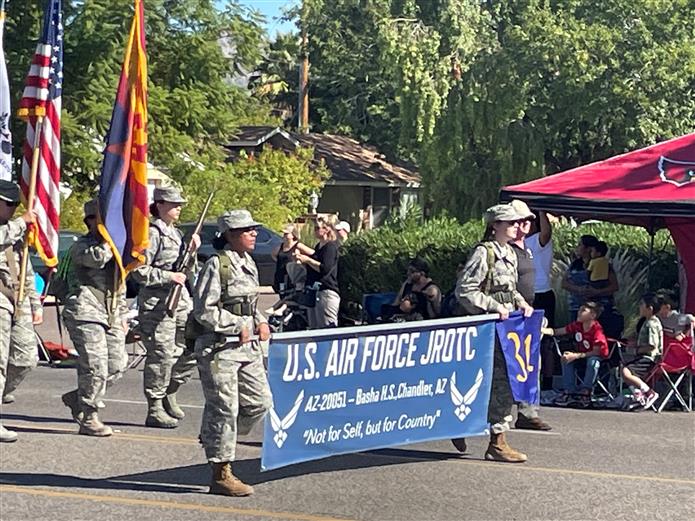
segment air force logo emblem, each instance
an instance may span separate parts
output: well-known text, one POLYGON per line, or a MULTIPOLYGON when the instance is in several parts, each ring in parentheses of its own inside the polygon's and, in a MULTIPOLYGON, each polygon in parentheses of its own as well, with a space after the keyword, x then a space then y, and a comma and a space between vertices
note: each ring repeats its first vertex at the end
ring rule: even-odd
POLYGON ((295 401, 295 402, 291 409, 285 417, 280 419, 272 406, 269 412, 270 420, 272 428, 275 433, 273 439, 278 448, 282 447, 288 436, 286 431, 290 429, 296 420, 298 412, 301 406, 304 396, 304 391, 302 390, 295 401))
POLYGON ((670 183, 678 187, 684 186, 690 183, 695 183, 695 162, 688 162, 672 160, 665 157, 661 156, 658 162, 658 167, 661 180, 665 182, 670 183))
POLYGON ((483 381, 483 373, 482 369, 479 369, 475 381, 470 389, 463 396, 456 386, 456 372, 452 373, 450 381, 450 394, 452 402, 455 406, 454 413, 460 421, 464 421, 471 412, 471 405, 475 400, 483 381))

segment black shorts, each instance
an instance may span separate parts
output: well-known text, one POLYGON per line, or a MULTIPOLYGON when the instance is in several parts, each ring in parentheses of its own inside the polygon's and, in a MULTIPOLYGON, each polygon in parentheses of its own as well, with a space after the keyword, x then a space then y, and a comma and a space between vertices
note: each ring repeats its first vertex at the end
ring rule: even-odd
POLYGON ((655 361, 650 358, 646 356, 641 356, 625 365, 630 370, 632 374, 642 379, 646 378, 651 371, 656 365, 655 361))

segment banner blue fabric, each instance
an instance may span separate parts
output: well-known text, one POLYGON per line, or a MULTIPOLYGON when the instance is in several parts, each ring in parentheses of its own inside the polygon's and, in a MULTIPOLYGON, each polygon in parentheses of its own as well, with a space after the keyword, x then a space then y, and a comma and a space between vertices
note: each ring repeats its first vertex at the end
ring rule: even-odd
POLYGON ((485 434, 488 430, 487 411, 491 385, 495 322, 488 317, 469 317, 404 324, 395 324, 283 334, 273 339, 269 352, 269 378, 274 405, 266 418, 261 468, 267 470, 295 463, 336 455, 424 441, 485 434))
POLYGON ((530 318, 524 318, 520 312, 511 313, 509 319, 497 323, 496 327, 501 346, 506 360, 508 376, 514 400, 538 404, 540 397, 539 381, 540 359, 541 326, 544 313, 537 309, 530 318))

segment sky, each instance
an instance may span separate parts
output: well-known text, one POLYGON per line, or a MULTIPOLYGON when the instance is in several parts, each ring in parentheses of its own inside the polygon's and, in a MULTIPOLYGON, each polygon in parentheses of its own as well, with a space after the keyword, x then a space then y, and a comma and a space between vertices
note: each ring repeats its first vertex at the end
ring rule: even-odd
POLYGON ((273 37, 278 32, 288 32, 294 29, 294 24, 286 22, 281 22, 277 19, 282 15, 282 7, 290 7, 299 3, 299 0, 238 0, 241 4, 252 8, 261 12, 266 17, 266 27, 270 36, 273 37))

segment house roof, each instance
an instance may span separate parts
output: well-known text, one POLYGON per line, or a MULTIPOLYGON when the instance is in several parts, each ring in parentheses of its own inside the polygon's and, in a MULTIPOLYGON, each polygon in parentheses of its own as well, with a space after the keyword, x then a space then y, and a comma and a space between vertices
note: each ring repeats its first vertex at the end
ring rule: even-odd
POLYGON ((294 148, 298 146, 313 147, 316 162, 322 160, 333 175, 328 184, 377 185, 419 187, 420 183, 420 175, 413 166, 389 162, 374 147, 363 144, 349 137, 336 135, 315 133, 303 134, 290 133, 277 127, 264 126, 240 127, 236 138, 226 146, 231 149, 249 146, 258 146, 279 133, 288 143, 288 148, 294 148))

